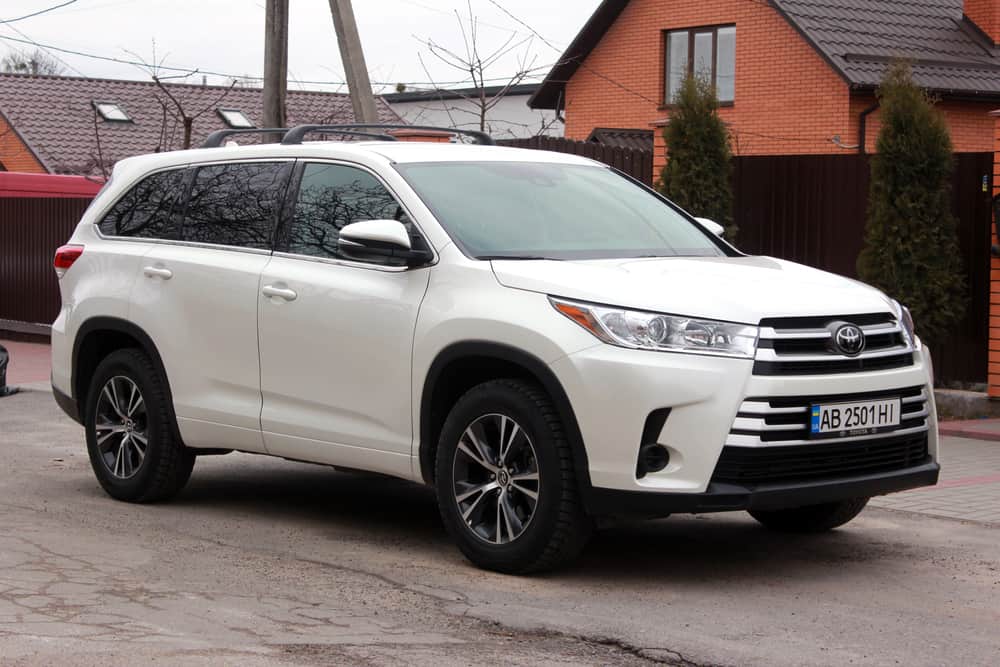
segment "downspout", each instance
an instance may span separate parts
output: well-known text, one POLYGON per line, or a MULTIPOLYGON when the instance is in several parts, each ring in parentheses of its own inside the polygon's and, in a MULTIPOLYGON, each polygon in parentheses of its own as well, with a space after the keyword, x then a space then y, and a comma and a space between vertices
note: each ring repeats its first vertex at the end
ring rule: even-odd
POLYGON ((866 154, 867 130, 867 121, 869 116, 880 108, 880 104, 877 100, 875 104, 861 112, 859 119, 859 130, 858 134, 859 140, 858 150, 861 155, 866 154))
POLYGON ((566 122, 565 118, 562 114, 563 103, 563 99, 564 91, 560 91, 559 95, 555 109, 555 118, 559 121, 565 126, 566 122))

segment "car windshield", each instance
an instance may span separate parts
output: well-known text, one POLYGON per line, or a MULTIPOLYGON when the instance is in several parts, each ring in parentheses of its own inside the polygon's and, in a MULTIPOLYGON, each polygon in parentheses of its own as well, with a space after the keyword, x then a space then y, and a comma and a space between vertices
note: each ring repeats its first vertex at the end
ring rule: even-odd
POLYGON ((395 166, 426 204, 460 248, 476 259, 594 259, 640 257, 725 256, 723 248, 710 234, 649 191, 608 168, 596 166, 529 162, 491 162, 448 162, 399 164, 395 166))

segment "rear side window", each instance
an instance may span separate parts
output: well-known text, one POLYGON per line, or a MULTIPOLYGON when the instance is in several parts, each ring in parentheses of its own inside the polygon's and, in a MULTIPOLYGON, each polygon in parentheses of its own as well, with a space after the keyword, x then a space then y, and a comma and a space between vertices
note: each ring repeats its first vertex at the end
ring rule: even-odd
POLYGON ((405 223, 413 237, 415 233, 403 210, 390 192, 371 174, 361 169, 340 165, 312 163, 305 165, 299 188, 294 215, 288 237, 287 252, 324 258, 358 259, 354 257, 345 257, 338 247, 339 232, 344 226, 359 221, 383 219, 395 219, 405 223))
POLYGON ((179 169, 152 174, 145 178, 127 192, 112 208, 99 223, 99 228, 102 234, 109 236, 166 239, 174 239, 178 236, 171 212, 181 190, 184 170, 179 169))
POLYGON ((277 163, 242 163, 205 166, 197 170, 183 221, 182 236, 183 241, 270 250, 278 212, 281 206, 292 162, 277 163))

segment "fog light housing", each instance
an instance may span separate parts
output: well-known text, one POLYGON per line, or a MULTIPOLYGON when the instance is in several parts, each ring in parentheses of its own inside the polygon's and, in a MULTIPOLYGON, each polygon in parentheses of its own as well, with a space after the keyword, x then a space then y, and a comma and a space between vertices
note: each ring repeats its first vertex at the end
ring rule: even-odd
POLYGON ((669 465, 670 457, 668 450, 663 446, 657 443, 650 443, 642 446, 640 449, 637 467, 637 478, 641 479, 648 474, 662 471, 669 465))

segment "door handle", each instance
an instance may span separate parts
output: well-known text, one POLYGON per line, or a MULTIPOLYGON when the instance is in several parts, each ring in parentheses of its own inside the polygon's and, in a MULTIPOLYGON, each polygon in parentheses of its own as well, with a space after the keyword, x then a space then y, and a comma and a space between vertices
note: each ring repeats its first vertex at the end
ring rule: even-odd
POLYGON ((169 280, 173 275, 171 270, 152 266, 148 266, 143 269, 144 276, 151 278, 160 278, 164 280, 169 280))
POLYGON ((297 298, 297 294, 294 290, 286 288, 282 288, 271 285, 267 285, 262 288, 262 293, 266 296, 280 298, 290 302, 295 300, 297 298))

